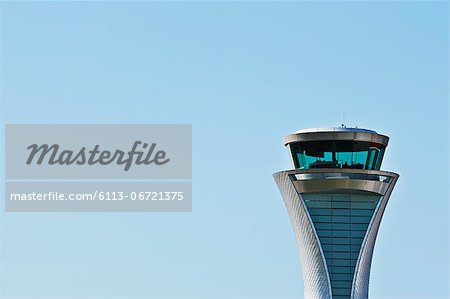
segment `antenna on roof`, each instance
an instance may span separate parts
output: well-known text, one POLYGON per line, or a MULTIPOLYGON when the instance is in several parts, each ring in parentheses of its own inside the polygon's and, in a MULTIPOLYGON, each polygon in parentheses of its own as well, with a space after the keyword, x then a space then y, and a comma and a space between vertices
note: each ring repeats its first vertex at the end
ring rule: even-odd
POLYGON ((343 111, 343 121, 341 125, 342 128, 346 128, 345 123, 345 111, 343 111))

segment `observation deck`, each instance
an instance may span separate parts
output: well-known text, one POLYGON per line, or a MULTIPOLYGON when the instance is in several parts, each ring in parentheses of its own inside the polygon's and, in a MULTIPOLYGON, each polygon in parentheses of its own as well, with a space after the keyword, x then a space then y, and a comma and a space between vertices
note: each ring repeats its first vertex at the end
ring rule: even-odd
POLYGON ((352 169, 375 170, 380 170, 382 161, 389 137, 379 134, 372 130, 357 128, 336 127, 334 128, 317 128, 301 130, 289 135, 284 138, 284 144, 288 147, 294 167, 302 170, 318 168, 352 169))

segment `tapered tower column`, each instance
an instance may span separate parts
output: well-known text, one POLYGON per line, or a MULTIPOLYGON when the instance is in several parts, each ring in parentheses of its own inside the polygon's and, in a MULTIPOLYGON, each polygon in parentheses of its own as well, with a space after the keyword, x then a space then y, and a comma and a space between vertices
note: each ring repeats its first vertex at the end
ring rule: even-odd
POLYGON ((303 281, 305 298, 367 298, 371 263, 376 236, 388 199, 398 178, 398 174, 379 170, 389 138, 370 130, 351 128, 328 128, 303 130, 287 136, 284 141, 289 150, 295 169, 275 173, 274 177, 285 203, 296 237, 302 265, 303 281))

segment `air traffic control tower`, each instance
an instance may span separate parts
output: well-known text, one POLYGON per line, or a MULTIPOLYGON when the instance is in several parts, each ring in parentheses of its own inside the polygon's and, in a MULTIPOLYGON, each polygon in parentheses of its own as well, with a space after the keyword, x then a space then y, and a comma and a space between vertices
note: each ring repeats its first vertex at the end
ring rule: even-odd
POLYGON ((335 299, 354 298, 368 298, 369 277, 374 246, 379 226, 390 195, 399 176, 393 172, 379 171, 389 138, 368 129, 339 127, 301 130, 285 137, 284 142, 290 153, 294 169, 275 173, 274 177, 284 201, 296 236, 302 267, 304 291, 304 298, 331 298, 335 299))

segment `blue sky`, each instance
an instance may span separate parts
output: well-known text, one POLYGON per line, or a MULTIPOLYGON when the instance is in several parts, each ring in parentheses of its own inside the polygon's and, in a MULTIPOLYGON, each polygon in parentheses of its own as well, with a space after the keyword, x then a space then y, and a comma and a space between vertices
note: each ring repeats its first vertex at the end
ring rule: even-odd
POLYGON ((371 298, 447 298, 449 278, 448 155, 449 150, 448 63, 448 4, 444 2, 379 2, 99 2, 1 2, 1 122, 7 123, 191 123, 193 127, 193 213, 1 213, 1 298, 301 298, 303 293, 296 244, 286 210, 271 174, 291 167, 281 137, 301 128, 341 125, 344 112, 347 125, 369 128, 392 137, 381 169, 398 172, 401 176, 389 203, 381 225, 373 259, 370 287, 371 298))

